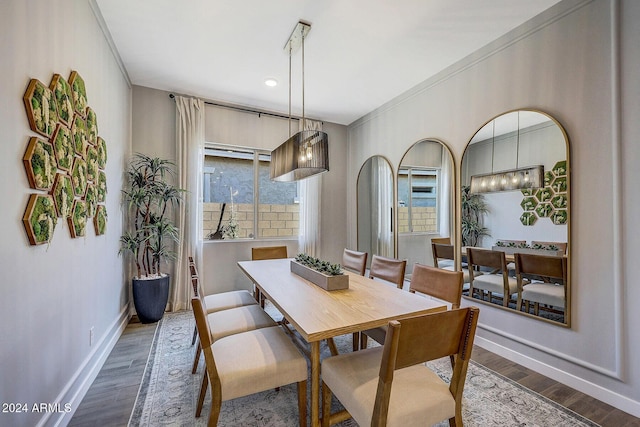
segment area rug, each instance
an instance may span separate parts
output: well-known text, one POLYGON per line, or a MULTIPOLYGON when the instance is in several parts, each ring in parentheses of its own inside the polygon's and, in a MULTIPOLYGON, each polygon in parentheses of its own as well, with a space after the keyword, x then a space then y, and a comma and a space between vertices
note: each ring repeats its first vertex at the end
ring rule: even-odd
MULTIPOLYGON (((130 427, 185 426, 206 426, 209 413, 210 397, 208 392, 201 418, 194 417, 200 383, 204 372, 204 363, 202 357, 196 375, 190 373, 196 346, 190 345, 195 322, 191 311, 165 314, 158 325, 137 399, 129 423, 130 427)), ((598 426, 587 419, 472 361, 469 366, 463 397, 463 418, 465 426, 552 426, 557 427, 598 426)), ((218 426, 233 427, 274 427, 298 425, 297 394, 295 384, 223 403, 218 426)), ((451 374, 450 359, 446 358, 427 364, 444 379, 449 378, 451 374)), ((335 338, 336 344, 341 352, 351 351, 351 335, 335 338)), ((352 419, 337 425, 341 427, 357 427, 352 419)), ((327 347, 323 344, 321 358, 330 355, 327 347)), ((448 422, 444 421, 436 426, 448 427, 448 422)), ((334 405, 339 405, 334 397, 334 405)))

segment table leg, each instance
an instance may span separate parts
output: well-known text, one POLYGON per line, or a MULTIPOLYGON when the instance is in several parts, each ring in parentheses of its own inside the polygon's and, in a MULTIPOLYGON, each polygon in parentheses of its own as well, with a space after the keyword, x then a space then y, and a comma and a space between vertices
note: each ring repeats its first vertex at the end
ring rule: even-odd
POLYGON ((311 342, 311 427, 320 427, 320 416, 319 412, 320 406, 320 341, 311 342))

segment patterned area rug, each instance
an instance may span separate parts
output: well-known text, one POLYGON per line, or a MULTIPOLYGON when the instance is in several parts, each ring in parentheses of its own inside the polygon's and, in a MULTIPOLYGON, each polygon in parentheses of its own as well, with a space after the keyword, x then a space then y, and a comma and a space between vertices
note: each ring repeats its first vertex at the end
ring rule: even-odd
MULTIPOLYGON (((200 383, 205 369, 202 356, 197 374, 192 375, 191 370, 195 349, 190 343, 195 322, 191 312, 167 313, 158 326, 136 402, 129 423, 130 427, 141 426, 206 426, 209 413, 210 397, 208 392, 201 418, 194 417, 200 383)), ((552 426, 556 427, 595 426, 598 425, 565 408, 476 363, 470 362, 463 400, 463 417, 465 426, 552 426)), ((223 403, 218 426, 233 427, 277 427, 298 425, 297 394, 295 385, 281 387, 279 391, 271 390, 223 403)), ((451 375, 450 360, 446 359, 429 362, 429 367, 445 379, 451 375)), ((334 339, 341 353, 351 351, 351 334, 334 339)), ((356 427, 357 423, 351 419, 338 425, 342 427, 356 427)), ((322 344, 322 358, 329 355, 328 348, 322 344)), ((444 421, 436 426, 448 427, 448 422, 444 421)), ((334 397, 334 405, 339 405, 334 397)))

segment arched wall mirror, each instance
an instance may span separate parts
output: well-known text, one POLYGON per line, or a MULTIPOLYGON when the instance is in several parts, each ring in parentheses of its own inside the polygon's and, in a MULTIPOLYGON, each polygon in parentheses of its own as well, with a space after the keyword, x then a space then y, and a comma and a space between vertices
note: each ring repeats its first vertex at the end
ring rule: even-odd
POLYGON ((395 247, 394 243, 393 216, 392 210, 394 197, 393 171, 387 159, 381 156, 373 156, 366 160, 359 173, 357 183, 357 250, 368 253, 368 264, 374 254, 388 257, 394 257, 395 247))
POLYGON ((473 278, 469 280, 473 294, 466 293, 464 297, 501 307, 532 317, 568 327, 570 323, 570 184, 569 143, 566 133, 557 121, 545 113, 529 110, 519 110, 505 113, 493 119, 476 132, 466 148, 461 165, 461 206, 463 262, 467 262, 473 278), (506 267, 504 275, 494 267, 483 265, 496 251, 504 254, 506 267), (542 275, 540 268, 554 271, 556 277, 542 275), (479 248, 492 251, 492 254, 477 253, 479 248))
POLYGON ((453 244, 454 210, 454 168, 453 157, 448 147, 440 141, 433 139, 427 139, 415 143, 404 155, 398 168, 397 181, 398 204, 397 211, 398 245, 398 259, 407 259, 407 275, 410 279, 414 263, 434 266, 431 243, 432 238, 449 238, 453 244))

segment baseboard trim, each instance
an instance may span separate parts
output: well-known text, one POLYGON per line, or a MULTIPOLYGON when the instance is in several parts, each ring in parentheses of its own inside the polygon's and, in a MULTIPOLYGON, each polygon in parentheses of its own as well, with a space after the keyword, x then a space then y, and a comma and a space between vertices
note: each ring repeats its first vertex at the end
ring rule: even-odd
POLYGON ((53 412, 45 414, 42 419, 38 422, 37 427, 49 427, 66 426, 70 421, 83 399, 127 325, 130 319, 129 310, 129 305, 126 305, 101 339, 57 397, 55 401, 60 402, 69 403, 71 408, 70 412, 53 412))
POLYGON ((523 354, 503 346, 480 336, 476 336, 474 343, 482 348, 548 377, 608 404, 620 410, 628 413, 636 417, 640 417, 640 402, 631 399, 627 397, 552 366, 541 362, 523 354))

